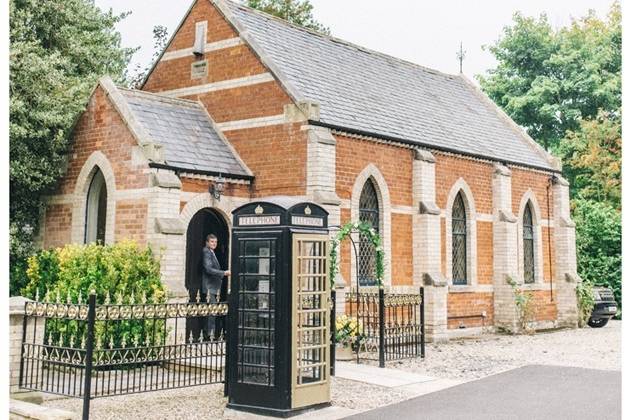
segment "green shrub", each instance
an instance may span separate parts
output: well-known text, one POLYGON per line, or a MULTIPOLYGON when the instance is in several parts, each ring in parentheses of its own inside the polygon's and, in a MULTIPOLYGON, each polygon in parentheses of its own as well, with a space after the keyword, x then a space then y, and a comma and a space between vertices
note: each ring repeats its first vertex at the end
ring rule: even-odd
POLYGON ((574 199, 573 203, 573 216, 576 226, 578 273, 583 280, 598 286, 606 286, 612 289, 619 308, 621 309, 621 282, 622 276, 621 265, 622 261, 621 250, 621 217, 620 212, 607 203, 581 199, 574 199))
POLYGON ((578 323, 581 328, 585 326, 591 315, 594 305, 595 301, 593 293, 593 285, 588 281, 584 280, 583 282, 578 283, 576 288, 578 309, 579 316, 578 323))
MULTIPOLYGON (((160 280, 160 265, 150 248, 141 248, 132 241, 123 241, 113 245, 67 245, 62 248, 41 251, 29 258, 27 273, 30 282, 22 289, 23 296, 35 299, 37 293, 41 299, 78 302, 80 295, 85 303, 90 292, 95 291, 97 304, 104 304, 108 298, 113 303, 138 303, 143 295, 149 303, 160 303, 166 301, 166 291, 160 280)), ((165 330, 163 321, 148 321, 119 321, 117 328, 107 327, 104 322, 96 322, 95 327, 95 338, 106 347, 111 341, 114 346, 119 346, 123 340, 127 343, 146 341, 148 332, 151 332, 150 343, 163 338, 165 330)), ((84 324, 76 321, 49 320, 46 327, 46 338, 52 338, 56 344, 62 336, 66 342, 73 335, 77 344, 84 333, 84 324)))
POLYGON ((534 333, 534 330, 531 325, 535 318, 535 314, 536 310, 535 305, 534 296, 532 292, 521 289, 513 279, 509 277, 507 280, 508 284, 512 287, 514 300, 518 313, 518 317, 520 332, 528 334, 534 333))

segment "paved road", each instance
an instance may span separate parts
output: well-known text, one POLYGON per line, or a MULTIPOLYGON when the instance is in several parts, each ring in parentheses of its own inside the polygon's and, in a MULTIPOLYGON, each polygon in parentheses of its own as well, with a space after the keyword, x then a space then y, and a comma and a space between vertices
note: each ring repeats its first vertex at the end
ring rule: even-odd
POLYGON ((359 414, 347 418, 367 420, 373 419, 482 420, 564 420, 621 419, 621 372, 569 367, 530 365, 426 395, 395 404, 359 414))

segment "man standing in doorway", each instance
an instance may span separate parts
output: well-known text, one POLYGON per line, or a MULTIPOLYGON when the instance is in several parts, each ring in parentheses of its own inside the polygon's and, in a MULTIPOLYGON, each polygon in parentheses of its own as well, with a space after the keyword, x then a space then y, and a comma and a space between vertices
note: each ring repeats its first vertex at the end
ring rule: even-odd
MULTIPOLYGON (((218 243, 217 237, 213 234, 208 234, 206 240, 206 245, 203 249, 203 254, 202 261, 203 263, 201 289, 201 297, 203 301, 207 301, 211 303, 216 303, 218 294, 220 293, 223 277, 231 275, 230 271, 221 269, 220 264, 215 254, 218 243)), ((215 316, 208 316, 205 325, 202 327, 205 341, 213 338, 217 338, 215 335, 215 316)))

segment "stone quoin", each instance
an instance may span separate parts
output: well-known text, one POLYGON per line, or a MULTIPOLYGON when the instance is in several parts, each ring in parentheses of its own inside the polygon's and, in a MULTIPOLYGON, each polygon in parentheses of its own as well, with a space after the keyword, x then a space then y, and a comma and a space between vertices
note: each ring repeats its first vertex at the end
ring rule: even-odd
MULTIPOLYGON (((232 210, 258 198, 283 195, 317 203, 329 212, 329 226, 339 226, 350 220, 369 220, 382 237, 385 255, 384 286, 399 291, 426 289, 426 331, 431 341, 498 327, 514 328, 518 324, 510 278, 534 294, 536 327, 577 326, 575 286, 577 277, 574 225, 570 217, 568 184, 560 175, 560 162, 545 151, 463 75, 446 74, 310 31, 226 0, 198 0, 193 3, 138 91, 116 87, 106 75, 99 81, 75 127, 65 173, 41 217, 39 246, 45 248, 97 239, 109 244, 129 237, 162 253, 162 275, 173 300, 187 300, 198 279, 197 266, 205 234, 215 232, 219 238, 218 259, 228 267, 232 210), (221 182, 224 190, 217 200, 208 188, 221 182)), ((341 243, 337 289, 355 287, 359 278, 370 285, 370 247, 357 237, 358 257, 348 242, 341 243)))

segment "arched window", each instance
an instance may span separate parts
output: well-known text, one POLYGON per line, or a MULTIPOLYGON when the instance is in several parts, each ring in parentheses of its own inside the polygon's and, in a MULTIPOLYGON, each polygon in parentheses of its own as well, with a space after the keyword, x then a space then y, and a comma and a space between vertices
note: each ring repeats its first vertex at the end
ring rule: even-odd
MULTIPOLYGON (((380 219, 379 206, 376 189, 372 180, 368 179, 364 185, 360 196, 359 205, 359 219, 371 224, 375 231, 379 232, 379 223, 380 219)), ((358 260, 358 277, 360 285, 376 285, 375 270, 375 251, 371 241, 364 235, 360 235, 359 251, 358 260)))
POLYGON ((467 225, 465 205, 462 192, 458 192, 452 208, 452 281, 454 285, 467 285, 467 225))
POLYGON ((97 242, 101 244, 105 242, 106 219, 107 205, 107 190, 103 174, 98 168, 91 181, 87 196, 85 230, 85 243, 90 243, 97 242))
POLYGON ((534 244, 534 235, 532 211, 530 203, 528 203, 525 208, 523 218, 523 243, 524 257, 523 261, 524 265, 524 283, 534 283, 535 279, 535 270, 534 263, 535 259, 534 244))

